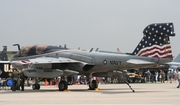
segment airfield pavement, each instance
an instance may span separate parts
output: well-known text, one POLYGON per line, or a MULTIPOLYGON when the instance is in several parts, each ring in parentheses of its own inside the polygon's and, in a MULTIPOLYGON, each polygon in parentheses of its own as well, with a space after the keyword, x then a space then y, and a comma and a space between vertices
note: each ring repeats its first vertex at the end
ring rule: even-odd
POLYGON ((18 90, 15 92, 10 91, 12 90, 0 90, 0 105, 62 105, 67 104, 80 105, 78 104, 85 105, 92 105, 90 104, 99 105, 114 105, 112 104, 121 105, 127 104, 130 105, 180 105, 180 88, 176 88, 177 84, 178 83, 136 83, 134 84, 130 84, 135 91, 134 93, 132 92, 126 84, 100 84, 99 86, 100 90, 87 90, 89 86, 85 85, 75 85, 69 86, 69 90, 67 91, 58 91, 56 86, 41 86, 41 90, 34 90, 33 91, 31 87, 25 87, 25 91, 22 91, 18 90))

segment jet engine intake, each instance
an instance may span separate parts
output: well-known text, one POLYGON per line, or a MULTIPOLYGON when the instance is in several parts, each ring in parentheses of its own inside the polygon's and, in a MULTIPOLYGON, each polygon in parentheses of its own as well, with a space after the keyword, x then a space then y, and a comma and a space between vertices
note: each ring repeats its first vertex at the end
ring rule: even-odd
POLYGON ((85 71, 87 71, 91 69, 94 65, 88 65, 88 64, 84 66, 83 69, 85 71))

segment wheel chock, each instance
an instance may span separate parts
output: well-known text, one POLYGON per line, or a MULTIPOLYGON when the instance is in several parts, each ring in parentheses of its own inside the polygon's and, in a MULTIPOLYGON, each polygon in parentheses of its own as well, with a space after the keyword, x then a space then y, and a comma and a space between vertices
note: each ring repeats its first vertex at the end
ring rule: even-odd
POLYGON ((100 88, 95 88, 96 91, 100 90, 100 88))

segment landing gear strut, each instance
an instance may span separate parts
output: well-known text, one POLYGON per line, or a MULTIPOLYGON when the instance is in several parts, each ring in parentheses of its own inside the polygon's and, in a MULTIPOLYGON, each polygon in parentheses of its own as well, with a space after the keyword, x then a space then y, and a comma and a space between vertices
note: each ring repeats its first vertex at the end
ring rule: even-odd
POLYGON ((89 83, 89 89, 92 90, 96 90, 94 89, 98 88, 98 84, 96 80, 91 80, 93 81, 89 83))
POLYGON ((135 90, 133 90, 129 83, 128 83, 126 78, 127 76, 125 75, 127 75, 123 70, 122 73, 122 79, 129 87, 132 91, 133 92, 135 92, 135 90))
POLYGON ((87 79, 87 80, 89 84, 89 89, 92 90, 96 90, 94 89, 98 88, 98 84, 96 80, 92 80, 92 73, 90 73, 87 77, 86 75, 87 79))
POLYGON ((66 80, 67 80, 65 76, 62 76, 61 79, 61 81, 60 81, 58 86, 59 90, 59 91, 63 91, 68 89, 68 84, 66 80))

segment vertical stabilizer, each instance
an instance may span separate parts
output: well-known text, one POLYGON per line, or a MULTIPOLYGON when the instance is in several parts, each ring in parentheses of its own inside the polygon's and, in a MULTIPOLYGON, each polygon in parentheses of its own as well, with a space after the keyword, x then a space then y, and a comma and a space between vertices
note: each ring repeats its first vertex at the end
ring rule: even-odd
POLYGON ((0 61, 8 61, 7 50, 7 46, 3 46, 3 49, 0 54, 0 61))
POLYGON ((173 58, 172 53, 170 42, 169 36, 175 36, 173 23, 157 23, 155 24, 151 24, 146 27, 143 32, 144 35, 142 39, 136 48, 133 52, 134 55, 150 57, 161 58, 173 58))
POLYGON ((6 53, 7 51, 7 46, 3 46, 3 48, 2 53, 6 53))

